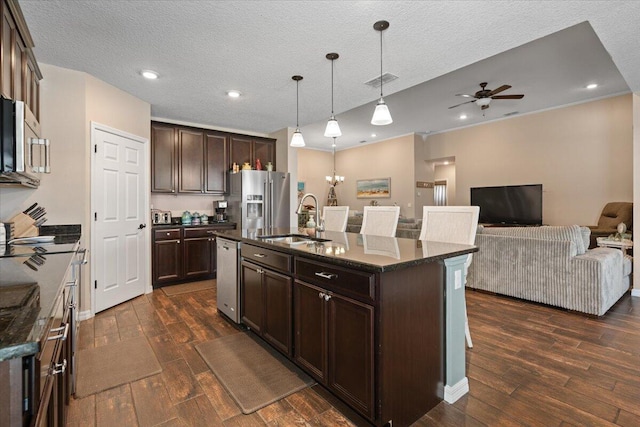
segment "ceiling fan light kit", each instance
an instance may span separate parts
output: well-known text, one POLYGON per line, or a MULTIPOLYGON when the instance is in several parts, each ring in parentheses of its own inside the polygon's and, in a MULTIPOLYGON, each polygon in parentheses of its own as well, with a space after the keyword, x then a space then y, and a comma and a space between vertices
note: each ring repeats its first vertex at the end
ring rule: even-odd
POLYGON ((382 34, 389 26, 389 22, 384 20, 374 22, 373 28, 380 33, 380 99, 377 104, 374 113, 372 117, 371 124, 376 125, 387 125, 393 122, 390 112, 383 98, 383 76, 382 51, 383 47, 382 40, 382 34))
POLYGON ((335 118, 334 113, 333 92, 334 94, 334 72, 333 74, 334 61, 339 58, 339 53, 328 53, 325 57, 331 61, 331 116, 327 123, 324 135, 326 137, 338 137, 342 135, 338 122, 335 118))
POLYGON ((499 93, 511 88, 511 85, 504 85, 492 90, 486 88, 487 82, 480 82, 481 90, 476 92, 474 95, 462 94, 457 94, 455 95, 467 98, 474 98, 474 99, 449 107, 449 109, 455 108, 462 105, 475 102, 483 110, 488 109, 492 100, 507 99, 521 99, 525 96, 523 94, 509 95, 496 95, 499 93))
POLYGON ((291 77, 296 83, 296 129, 292 137, 290 144, 291 147, 304 147, 305 145, 304 139, 301 132, 299 128, 299 82, 304 78, 299 75, 295 75, 291 77))

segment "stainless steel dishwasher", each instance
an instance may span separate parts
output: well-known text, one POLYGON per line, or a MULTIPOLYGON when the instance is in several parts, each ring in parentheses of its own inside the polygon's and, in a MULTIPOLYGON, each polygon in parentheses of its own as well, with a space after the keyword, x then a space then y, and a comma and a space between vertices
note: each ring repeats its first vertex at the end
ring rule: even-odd
POLYGON ((240 322, 239 268, 239 252, 240 242, 237 242, 223 238, 218 237, 216 246, 217 252, 217 309, 236 323, 240 322))

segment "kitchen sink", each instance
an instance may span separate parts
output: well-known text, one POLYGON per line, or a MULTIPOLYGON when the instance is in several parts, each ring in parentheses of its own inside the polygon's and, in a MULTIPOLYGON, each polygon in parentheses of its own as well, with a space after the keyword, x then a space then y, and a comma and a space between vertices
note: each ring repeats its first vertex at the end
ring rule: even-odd
POLYGON ((266 235, 258 236, 259 239, 262 239, 268 242, 277 243, 283 243, 293 245, 298 244, 320 242, 327 242, 331 240, 326 239, 318 238, 305 235, 301 234, 286 234, 284 235, 266 235))

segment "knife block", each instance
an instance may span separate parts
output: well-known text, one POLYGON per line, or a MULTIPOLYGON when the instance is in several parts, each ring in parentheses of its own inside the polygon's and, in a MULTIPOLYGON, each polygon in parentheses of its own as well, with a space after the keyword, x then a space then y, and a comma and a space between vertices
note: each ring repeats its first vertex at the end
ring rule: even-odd
POLYGON ((14 233, 14 238, 25 237, 33 237, 39 235, 39 231, 35 225, 35 220, 28 215, 21 212, 17 214, 8 221, 13 223, 14 233))

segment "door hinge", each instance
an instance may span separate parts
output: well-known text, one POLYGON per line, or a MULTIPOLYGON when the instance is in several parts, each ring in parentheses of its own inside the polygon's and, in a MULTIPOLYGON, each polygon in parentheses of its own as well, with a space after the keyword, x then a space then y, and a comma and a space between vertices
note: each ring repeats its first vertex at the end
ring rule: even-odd
POLYGON ((97 144, 94 144, 94 153, 97 153, 97 144))
POLYGON ((97 221, 97 212, 94 212, 94 221, 97 221))
POLYGON ((94 289, 97 289, 97 280, 95 280, 94 283, 94 289))

